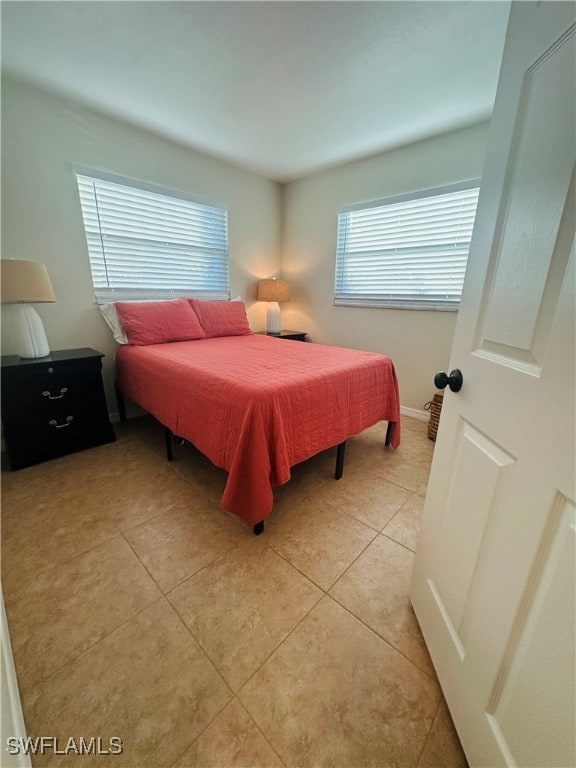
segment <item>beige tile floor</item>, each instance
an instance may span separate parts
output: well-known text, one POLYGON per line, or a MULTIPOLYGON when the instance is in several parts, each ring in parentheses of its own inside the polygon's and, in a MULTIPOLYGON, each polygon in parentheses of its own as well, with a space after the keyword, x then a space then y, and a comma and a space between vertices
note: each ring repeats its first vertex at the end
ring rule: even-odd
POLYGON ((326 452, 294 468, 292 481, 276 491, 274 511, 261 537, 217 506, 226 476, 191 447, 177 447, 173 464, 164 461, 162 428, 146 416, 117 427, 117 442, 2 476, 2 572, 4 593, 27 731, 36 736, 122 738, 125 751, 118 756, 35 756, 34 766, 193 767, 353 766, 387 768, 466 768, 466 763, 407 595, 433 447, 426 437, 426 424, 405 418, 402 445, 397 451, 384 448, 385 423, 348 441, 344 478, 333 481, 334 451, 326 452))

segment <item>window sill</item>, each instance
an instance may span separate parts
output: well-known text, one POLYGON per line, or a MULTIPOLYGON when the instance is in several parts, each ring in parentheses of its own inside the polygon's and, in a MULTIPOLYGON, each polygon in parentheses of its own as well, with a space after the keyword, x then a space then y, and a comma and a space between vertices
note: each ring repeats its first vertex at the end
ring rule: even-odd
POLYGON ((348 299, 342 300, 333 300, 333 306, 364 308, 387 309, 396 309, 426 311, 458 312, 460 305, 454 305, 450 306, 437 304, 423 304, 376 301, 348 299))

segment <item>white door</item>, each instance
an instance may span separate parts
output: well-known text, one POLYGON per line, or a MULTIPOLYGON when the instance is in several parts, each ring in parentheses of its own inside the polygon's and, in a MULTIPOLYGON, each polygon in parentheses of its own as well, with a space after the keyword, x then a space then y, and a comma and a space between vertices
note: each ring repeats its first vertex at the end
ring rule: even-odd
POLYGON ((446 391, 410 595, 470 765, 571 768, 575 767, 575 379, 574 252, 575 214, 575 5, 570 2, 523 2, 513 4, 482 183, 476 223, 451 363, 463 372, 464 384, 459 394, 446 391))

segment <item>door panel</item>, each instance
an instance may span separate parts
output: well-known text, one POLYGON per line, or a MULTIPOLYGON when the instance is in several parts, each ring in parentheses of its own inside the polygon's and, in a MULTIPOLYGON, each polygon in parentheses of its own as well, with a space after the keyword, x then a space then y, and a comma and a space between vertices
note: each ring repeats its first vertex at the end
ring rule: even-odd
POLYGON ((500 504, 505 503, 505 492, 515 459, 471 425, 463 421, 460 430, 460 436, 455 444, 456 463, 452 472, 452 481, 447 494, 448 504, 431 573, 432 580, 455 629, 460 630, 465 605, 484 538, 484 530, 488 531, 490 516, 500 504), (463 508, 467 514, 462 515, 463 508))
POLYGON ((490 292, 481 339, 510 357, 517 351, 532 353, 534 335, 567 194, 572 169, 567 159, 574 155, 574 134, 565 127, 575 120, 574 109, 573 82, 563 75, 576 61, 574 35, 564 35, 528 69, 523 85, 515 133, 517 138, 508 162, 510 181, 507 195, 501 204, 505 220, 500 241, 491 257, 495 262, 491 275, 490 292), (505 253, 505 258, 500 258, 501 251, 505 253))

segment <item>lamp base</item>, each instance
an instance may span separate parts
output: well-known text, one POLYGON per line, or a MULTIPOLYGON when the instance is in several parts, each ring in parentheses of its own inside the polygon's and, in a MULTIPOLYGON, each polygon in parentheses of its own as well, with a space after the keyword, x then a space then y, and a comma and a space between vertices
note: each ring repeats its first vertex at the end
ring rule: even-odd
POLYGON ((42 321, 35 309, 29 304, 14 304, 9 307, 12 331, 16 340, 17 354, 22 358, 40 358, 50 355, 50 350, 42 321))
POLYGON ((270 335, 279 335, 281 330, 281 310, 278 302, 270 302, 267 313, 267 321, 266 332, 270 335))

